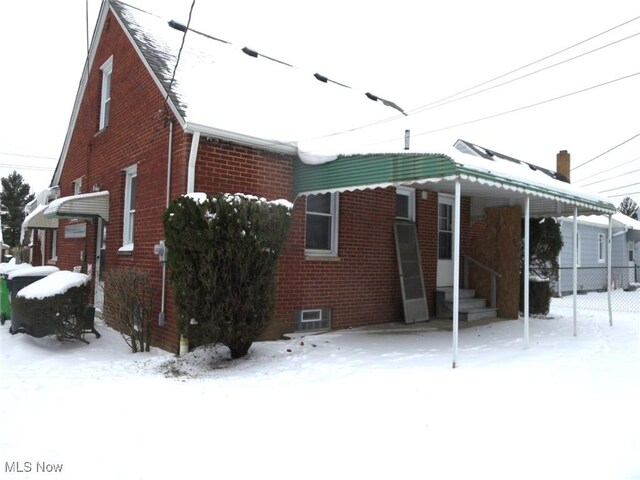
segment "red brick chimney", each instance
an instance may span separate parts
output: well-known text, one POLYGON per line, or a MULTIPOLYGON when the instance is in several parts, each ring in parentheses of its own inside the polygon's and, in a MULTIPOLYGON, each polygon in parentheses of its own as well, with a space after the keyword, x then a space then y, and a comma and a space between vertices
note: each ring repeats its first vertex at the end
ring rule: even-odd
POLYGON ((570 183, 570 172, 571 168, 570 161, 570 154, 565 150, 561 150, 557 155, 557 163, 556 172, 566 178, 566 182, 570 183))

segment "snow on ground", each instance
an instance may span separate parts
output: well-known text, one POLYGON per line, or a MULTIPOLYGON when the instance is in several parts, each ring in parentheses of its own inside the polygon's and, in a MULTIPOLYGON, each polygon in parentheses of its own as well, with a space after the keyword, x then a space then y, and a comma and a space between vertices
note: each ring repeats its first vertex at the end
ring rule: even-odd
POLYGON ((254 344, 247 359, 230 361, 223 350, 199 349, 180 359, 160 350, 132 355, 118 333, 100 325, 101 339, 88 335, 89 344, 8 334, 8 322, 0 331, 1 364, 0 391, 0 466, 4 478, 124 479, 205 478, 267 478, 290 479, 362 478, 621 479, 640 478, 640 314, 617 313, 611 328, 605 311, 581 311, 577 337, 573 336, 571 308, 554 306, 549 318, 531 319, 531 347, 524 349, 521 319, 460 329, 459 369, 451 369, 451 333, 424 326, 355 329, 254 344), (59 473, 40 473, 38 469, 63 468, 59 473))

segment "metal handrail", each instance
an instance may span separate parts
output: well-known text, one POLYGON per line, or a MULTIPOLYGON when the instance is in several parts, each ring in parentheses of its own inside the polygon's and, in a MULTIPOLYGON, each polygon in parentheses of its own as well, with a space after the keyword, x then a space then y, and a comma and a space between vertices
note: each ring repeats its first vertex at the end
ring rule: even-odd
POLYGON ((501 278, 502 274, 492 269, 486 265, 471 257, 467 255, 463 255, 464 263, 464 288, 469 288, 469 262, 473 263, 491 274, 491 308, 496 308, 497 304, 497 278, 501 278))

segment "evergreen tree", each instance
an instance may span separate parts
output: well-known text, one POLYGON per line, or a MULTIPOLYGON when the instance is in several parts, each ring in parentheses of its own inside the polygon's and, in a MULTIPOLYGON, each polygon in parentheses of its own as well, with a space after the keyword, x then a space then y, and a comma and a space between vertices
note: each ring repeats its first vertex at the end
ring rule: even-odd
POLYGON ((21 225, 24 219, 24 209, 27 204, 34 199, 34 195, 30 193, 30 185, 26 183, 21 175, 15 171, 9 175, 0 179, 2 190, 0 194, 1 214, 3 241, 10 246, 14 247, 19 245, 20 237, 21 225))
POLYGON ((221 194, 198 199, 186 196, 173 200, 164 216, 164 223, 170 269, 180 321, 180 331, 192 340, 199 335, 198 343, 222 344, 229 348, 232 359, 246 355, 252 343, 267 326, 273 315, 275 304, 276 274, 279 255, 283 248, 291 222, 291 204, 283 201, 270 202, 248 195, 221 194))
POLYGON ((638 220, 638 214, 639 208, 635 201, 630 197, 625 197, 618 208, 618 211, 634 219, 638 220))

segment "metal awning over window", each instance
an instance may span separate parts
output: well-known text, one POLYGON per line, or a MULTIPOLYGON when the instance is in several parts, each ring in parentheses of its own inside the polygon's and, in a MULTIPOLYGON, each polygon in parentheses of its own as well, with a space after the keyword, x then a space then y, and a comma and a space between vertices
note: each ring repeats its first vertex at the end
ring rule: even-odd
POLYGON ((48 218, 57 217, 84 218, 94 218, 99 217, 108 222, 109 220, 109 191, 100 191, 102 192, 89 193, 59 198, 49 204, 44 212, 44 216, 48 218))
POLYGON ((58 219, 56 218, 45 217, 44 213, 48 206, 49 205, 39 205, 26 217, 22 224, 23 230, 30 229, 58 229, 58 219))

